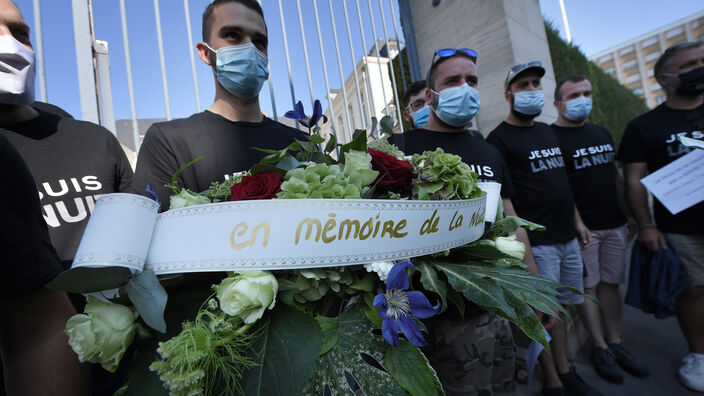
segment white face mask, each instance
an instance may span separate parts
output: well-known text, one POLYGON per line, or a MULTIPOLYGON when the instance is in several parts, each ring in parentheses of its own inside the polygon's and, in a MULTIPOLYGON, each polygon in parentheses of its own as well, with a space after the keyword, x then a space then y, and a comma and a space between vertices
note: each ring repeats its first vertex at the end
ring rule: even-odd
POLYGON ((35 55, 33 51, 18 41, 12 35, 0 35, 0 103, 16 105, 26 105, 34 102, 35 59, 35 55))

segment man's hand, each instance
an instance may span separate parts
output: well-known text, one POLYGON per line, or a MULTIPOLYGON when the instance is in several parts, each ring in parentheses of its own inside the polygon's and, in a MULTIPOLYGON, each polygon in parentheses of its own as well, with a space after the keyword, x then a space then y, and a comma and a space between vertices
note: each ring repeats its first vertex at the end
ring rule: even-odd
POLYGON ((656 227, 652 226, 652 227, 643 228, 639 230, 638 235, 638 242, 645 246, 648 250, 653 251, 657 251, 661 248, 663 249, 667 249, 667 245, 663 235, 656 227))
POLYGON ((638 232, 638 228, 637 223, 634 218, 630 217, 628 217, 627 228, 627 241, 631 241, 637 234, 638 232))
POLYGON ((576 228, 580 245, 582 250, 586 249, 592 245, 592 236, 590 230, 585 226, 583 222, 580 221, 576 223, 576 228))

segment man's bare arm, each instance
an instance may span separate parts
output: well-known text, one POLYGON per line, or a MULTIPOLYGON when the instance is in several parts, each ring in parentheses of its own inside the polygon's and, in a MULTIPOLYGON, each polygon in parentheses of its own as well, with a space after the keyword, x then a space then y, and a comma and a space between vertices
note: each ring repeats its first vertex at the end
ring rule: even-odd
POLYGON ((635 162, 624 164, 626 192, 627 201, 632 215, 635 219, 638 227, 638 241, 650 250, 656 251, 660 248, 667 248, 663 235, 656 227, 652 220, 648 206, 648 196, 645 188, 639 180, 648 174, 647 167, 647 163, 643 162, 635 162))

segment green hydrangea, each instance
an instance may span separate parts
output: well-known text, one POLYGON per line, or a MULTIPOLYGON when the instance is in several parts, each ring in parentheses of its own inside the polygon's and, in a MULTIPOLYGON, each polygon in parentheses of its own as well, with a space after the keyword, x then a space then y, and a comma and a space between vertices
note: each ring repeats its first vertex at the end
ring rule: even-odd
POLYGON ((388 142, 387 138, 382 138, 367 143, 367 148, 383 152, 392 156, 400 160, 405 160, 405 154, 396 146, 388 142))
POLYGON ((476 183, 477 175, 467 164, 463 163, 459 156, 447 153, 439 148, 434 151, 429 151, 413 155, 411 162, 416 170, 417 177, 412 181, 414 196, 422 200, 447 200, 476 198, 482 194, 476 183))
POLYGON ((370 186, 378 176, 378 172, 373 170, 371 166, 371 157, 367 152, 352 151, 345 153, 345 164, 335 164, 331 165, 320 163, 316 164, 306 163, 304 167, 294 169, 287 172, 281 187, 282 191, 277 194, 277 198, 288 199, 322 198, 331 199, 359 199, 368 191, 370 186))
POLYGON ((293 271, 298 275, 295 281, 296 285, 296 289, 293 295, 295 300, 302 303, 318 301, 330 291, 337 293, 346 291, 348 286, 355 281, 350 271, 346 271, 344 267, 332 267, 330 268, 318 268, 304 269, 293 271))

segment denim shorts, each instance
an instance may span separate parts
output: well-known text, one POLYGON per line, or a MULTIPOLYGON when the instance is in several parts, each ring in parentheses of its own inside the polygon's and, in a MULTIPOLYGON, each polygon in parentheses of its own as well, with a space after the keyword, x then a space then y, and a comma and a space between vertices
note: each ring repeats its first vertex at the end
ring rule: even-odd
MULTIPOLYGON (((532 251, 540 274, 547 278, 557 281, 564 285, 577 289, 583 292, 583 276, 584 272, 582 258, 580 252, 580 248, 576 238, 567 242, 548 245, 544 245, 532 246, 532 251)), ((562 295, 559 299, 561 303, 580 304, 584 302, 584 297, 565 289, 561 289, 562 295)))

